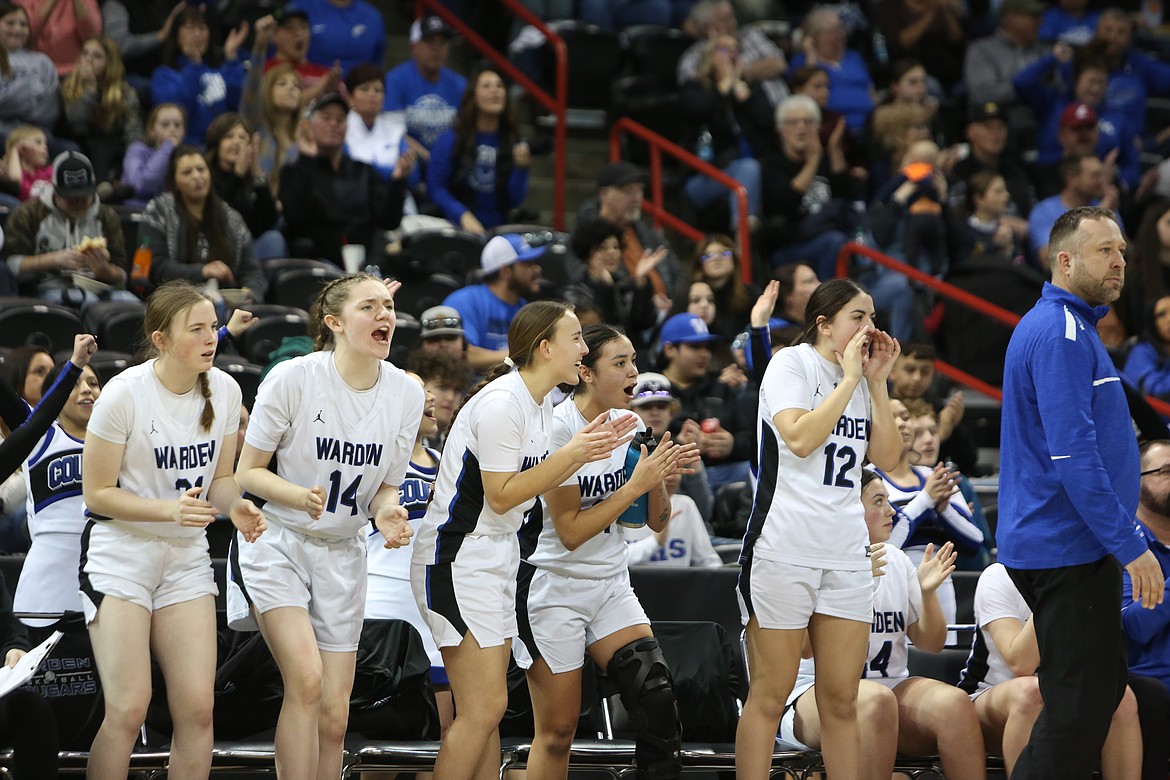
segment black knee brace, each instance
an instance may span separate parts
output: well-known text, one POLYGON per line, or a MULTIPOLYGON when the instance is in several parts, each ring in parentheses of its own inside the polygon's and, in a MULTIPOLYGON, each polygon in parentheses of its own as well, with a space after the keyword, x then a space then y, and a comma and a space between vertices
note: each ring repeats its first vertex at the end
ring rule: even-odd
POLYGON ((630 717, 636 732, 636 761, 639 780, 658 780, 680 777, 681 728, 672 679, 658 642, 655 638, 649 637, 632 642, 616 651, 608 665, 608 675, 618 688, 622 702, 630 717))

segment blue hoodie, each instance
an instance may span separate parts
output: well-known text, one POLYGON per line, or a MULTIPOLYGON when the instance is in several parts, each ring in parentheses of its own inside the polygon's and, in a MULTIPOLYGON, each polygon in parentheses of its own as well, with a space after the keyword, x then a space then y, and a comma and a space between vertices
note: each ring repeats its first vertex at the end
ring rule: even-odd
POLYGON ((1041 299, 1016 327, 1007 350, 1003 388, 998 532, 998 560, 1010 568, 1037 569, 1088 564, 1112 553, 1124 566, 1149 549, 1136 523, 1139 488, 1139 453, 1121 380, 1097 334, 1096 325, 1109 307, 1092 307, 1072 293, 1046 282, 1041 299))

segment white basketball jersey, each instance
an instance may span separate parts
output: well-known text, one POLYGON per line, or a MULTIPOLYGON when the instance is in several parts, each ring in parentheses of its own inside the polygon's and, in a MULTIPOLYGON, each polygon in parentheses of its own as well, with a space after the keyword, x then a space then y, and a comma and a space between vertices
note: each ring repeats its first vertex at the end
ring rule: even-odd
POLYGON ((81 534, 86 524, 82 494, 81 468, 83 441, 71 437, 55 421, 25 462, 22 471, 27 490, 28 527, 32 541, 14 593, 14 612, 58 613, 68 610, 81 611, 82 605, 76 574, 79 566, 81 534))
POLYGON ((516 535, 527 513, 540 508, 536 499, 501 513, 494 512, 486 500, 481 472, 518 473, 540 464, 549 455, 553 425, 553 405, 550 398, 535 400, 516 369, 491 382, 470 399, 458 414, 446 442, 431 503, 416 533, 414 560, 426 565, 453 561, 465 536, 516 535))
POLYGON ((304 511, 269 502, 263 506, 267 517, 304 534, 331 539, 346 539, 364 531, 374 516, 369 504, 383 484, 401 485, 423 411, 424 393, 418 382, 388 362, 379 363, 380 375, 372 388, 358 392, 348 385, 335 368, 332 349, 295 358, 275 367, 260 386, 245 441, 259 450, 276 452, 276 474, 293 484, 309 487, 319 485, 325 493, 325 509, 316 521, 304 511))
MULTIPOLYGON (((215 367, 208 372, 214 416, 210 431, 204 431, 199 423, 205 403, 198 384, 184 395, 173 394, 162 385, 154 371, 155 359, 142 364, 127 369, 108 382, 94 405, 87 435, 125 446, 118 486, 134 495, 153 498, 176 499, 190 487, 203 486, 203 499, 214 477, 225 437, 236 435, 240 419, 241 391, 235 380, 215 367)), ((204 534, 204 529, 165 522, 142 522, 108 518, 110 522, 134 533, 169 537, 194 538, 204 534)))
POLYGON ((997 620, 1007 618, 1018 620, 1021 624, 1027 621, 1031 614, 1031 610, 1011 579, 1003 564, 995 563, 986 568, 980 575, 973 601, 974 616, 977 628, 971 652, 959 686, 969 693, 1010 680, 1015 676, 986 629, 989 624, 997 620))
MULTIPOLYGON (((542 495, 544 525, 535 551, 527 558, 533 565, 562 575, 599 579, 621 574, 628 567, 628 553, 624 539, 615 523, 571 551, 566 548, 559 536, 542 495)), ((608 498, 626 482, 626 458, 628 445, 622 445, 613 451, 607 459, 584 465, 561 486, 579 486, 582 510, 588 509, 608 498)), ((555 408, 552 449, 558 449, 568 443, 578 431, 589 424, 571 398, 555 408)), ((611 408, 608 419, 612 420, 634 413, 611 408)), ((645 423, 635 414, 638 431, 645 431, 645 423)))
POLYGON ((843 369, 820 356, 810 344, 781 349, 768 364, 760 391, 758 429, 760 436, 760 470, 752 514, 744 543, 744 556, 758 555, 763 559, 809 567, 843 570, 869 570, 868 537, 860 495, 861 468, 867 453, 870 430, 871 405, 866 381, 859 383, 831 435, 805 458, 798 457, 786 446, 772 418, 783 410, 796 408, 810 411, 819 407, 844 377, 843 369))
MULTIPOLYGON (((368 534, 368 553, 367 562, 369 579, 367 601, 376 600, 374 590, 382 586, 379 580, 385 578, 409 582, 412 546, 386 549, 384 536, 376 529, 371 528, 368 534)), ((412 527, 416 527, 425 514, 438 470, 440 454, 437 450, 426 448, 436 465, 432 467, 424 467, 410 461, 407 468, 406 475, 400 486, 400 502, 407 510, 412 527)), ((397 589, 402 587, 401 583, 389 583, 390 587, 397 589)))
POLYGON ((918 621, 922 610, 922 596, 915 566, 902 550, 887 545, 885 576, 875 577, 873 614, 867 658, 861 677, 893 687, 908 677, 908 644, 906 628, 918 621))

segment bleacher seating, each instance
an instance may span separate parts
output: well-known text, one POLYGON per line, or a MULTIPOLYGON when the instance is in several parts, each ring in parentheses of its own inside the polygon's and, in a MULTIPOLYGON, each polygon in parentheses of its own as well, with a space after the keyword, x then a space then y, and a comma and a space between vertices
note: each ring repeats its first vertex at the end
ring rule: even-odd
POLYGON ((279 345, 285 337, 304 336, 308 334, 309 315, 305 310, 295 307, 270 304, 246 306, 247 311, 259 318, 259 322, 233 338, 237 352, 249 361, 262 366, 267 364, 269 353, 279 345))
POLYGON ((249 410, 253 407, 257 390, 259 386, 263 367, 250 362, 240 356, 226 355, 217 355, 215 359, 215 366, 232 376, 240 386, 242 394, 242 402, 249 410))
POLYGON ((75 335, 83 332, 83 322, 77 311, 69 307, 45 302, 35 298, 13 297, 0 298, 0 346, 17 347, 29 342, 30 338, 37 334, 36 338, 48 342, 42 344, 51 352, 61 349, 71 349, 75 335))
POLYGON ((99 348, 134 354, 139 351, 145 344, 144 321, 146 309, 145 303, 138 301, 99 301, 89 306, 84 313, 84 326, 96 337, 99 348))

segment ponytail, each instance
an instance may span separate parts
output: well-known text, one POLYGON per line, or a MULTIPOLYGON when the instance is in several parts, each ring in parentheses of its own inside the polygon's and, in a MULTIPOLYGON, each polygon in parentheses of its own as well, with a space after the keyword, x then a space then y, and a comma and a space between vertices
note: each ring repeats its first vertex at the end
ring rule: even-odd
POLYGON ((513 367, 503 361, 492 366, 486 373, 481 381, 475 385, 465 397, 452 417, 451 428, 453 428, 455 421, 462 410, 473 397, 489 383, 505 375, 511 371, 513 367))

